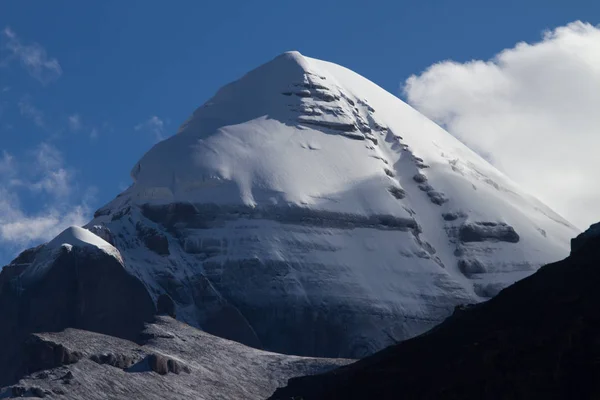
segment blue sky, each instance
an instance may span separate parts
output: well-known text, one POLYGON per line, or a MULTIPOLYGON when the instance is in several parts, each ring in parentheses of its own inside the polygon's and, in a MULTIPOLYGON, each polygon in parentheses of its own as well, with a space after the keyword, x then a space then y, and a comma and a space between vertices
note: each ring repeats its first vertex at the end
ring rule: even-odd
POLYGON ((540 0, 522 1, 303 1, 136 1, 0 1, 0 176, 0 223, 6 228, 0 238, 0 266, 7 262, 23 247, 42 242, 64 221, 80 222, 130 184, 129 169, 157 140, 174 133, 181 122, 221 86, 284 51, 295 49, 309 56, 335 62, 360 73, 398 96, 404 83, 412 74, 419 74, 435 63, 450 59, 463 63, 473 59, 486 60, 521 41, 537 42, 544 32, 580 19, 595 25, 600 22, 600 2, 540 0))

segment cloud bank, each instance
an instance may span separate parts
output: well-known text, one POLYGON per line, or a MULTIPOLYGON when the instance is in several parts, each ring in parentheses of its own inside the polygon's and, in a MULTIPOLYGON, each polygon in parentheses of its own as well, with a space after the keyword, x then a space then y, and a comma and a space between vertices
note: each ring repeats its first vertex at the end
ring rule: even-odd
POLYGON ((411 105, 441 125, 504 172, 524 188, 582 229, 600 220, 600 186, 597 182, 600 168, 600 28, 578 21, 545 33, 541 41, 533 44, 519 43, 513 48, 503 50, 489 61, 476 60, 465 63, 445 61, 431 66, 422 73, 408 78, 404 86, 404 94, 411 105))

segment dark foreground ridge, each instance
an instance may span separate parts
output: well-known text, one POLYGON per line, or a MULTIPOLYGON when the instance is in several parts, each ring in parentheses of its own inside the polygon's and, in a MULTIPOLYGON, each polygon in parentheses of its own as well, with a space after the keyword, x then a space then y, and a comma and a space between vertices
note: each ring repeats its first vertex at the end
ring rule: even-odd
POLYGON ((526 399, 530 398, 561 399, 576 398, 581 399, 600 398, 600 312, 600 229, 598 224, 574 240, 571 255, 565 260, 544 266, 535 274, 502 291, 498 296, 485 303, 470 307, 456 309, 455 313, 442 324, 425 334, 390 347, 355 363, 321 375, 291 379, 286 387, 277 391, 271 399, 406 399, 526 399))

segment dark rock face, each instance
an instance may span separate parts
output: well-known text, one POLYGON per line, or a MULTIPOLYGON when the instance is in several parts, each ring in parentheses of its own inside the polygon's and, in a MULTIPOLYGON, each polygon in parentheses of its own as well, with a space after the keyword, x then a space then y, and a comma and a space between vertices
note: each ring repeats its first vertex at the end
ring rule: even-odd
POLYGON ((388 190, 396 199, 402 199, 406 197, 406 194, 404 190, 400 188, 395 186, 391 186, 388 190))
POLYGON ((68 364, 78 357, 59 347, 49 348, 44 344, 26 343, 30 332, 58 331, 71 327, 109 334, 114 336, 135 340, 146 322, 152 319, 155 309, 153 302, 142 283, 136 278, 128 274, 115 258, 101 251, 91 251, 74 248, 70 251, 63 248, 42 279, 38 281, 25 282, 20 275, 25 270, 17 264, 5 267, 0 274, 0 314, 4 320, 0 327, 0 384, 7 384, 19 376, 51 364, 68 364), (22 351, 30 352, 27 358, 22 357, 22 351))
MULTIPOLYGON (((282 290, 276 294, 276 302, 268 303, 261 301, 265 280, 260 271, 267 268, 278 275, 284 275, 297 266, 286 262, 251 260, 230 260, 223 265, 219 263, 204 263, 207 276, 215 285, 219 293, 228 300, 230 304, 223 304, 217 315, 202 325, 209 333, 234 339, 246 344, 253 343, 269 343, 269 351, 287 354, 313 354, 317 357, 338 357, 349 354, 353 358, 363 357, 376 351, 378 344, 378 337, 352 336, 347 333, 358 330, 360 326, 370 326, 388 341, 390 337, 381 331, 380 322, 394 319, 394 315, 386 310, 372 310, 369 303, 360 298, 352 299, 345 304, 329 305, 316 311, 308 301, 295 303, 294 307, 290 307, 289 294, 282 290), (255 293, 257 301, 251 304, 243 297, 245 293, 255 293), (230 337, 232 332, 236 334, 237 338, 230 337), (243 270, 244 280, 239 280, 243 270), (219 276, 219 284, 215 278, 215 276, 219 276)), ((396 332, 403 332, 399 322, 396 332)), ((312 268, 322 268, 319 264, 312 268)))
POLYGON ((157 314, 162 315, 166 315, 175 318, 176 316, 175 309, 175 305, 171 297, 166 294, 161 294, 158 299, 157 304, 157 314))
MULTIPOLYGON (((273 206, 250 207, 246 206, 209 204, 196 204, 174 203, 167 206, 156 206, 146 205, 142 207, 143 215, 155 223, 160 224, 166 229, 175 233, 178 227, 184 226, 188 229, 207 229, 224 226, 226 221, 242 218, 252 219, 271 220, 283 223, 320 227, 328 227, 340 229, 348 229, 372 227, 406 231, 418 228, 418 224, 414 219, 381 214, 375 214, 367 216, 356 214, 342 213, 320 210, 315 210, 303 207, 289 207, 285 209, 273 206)), ((396 195, 404 195, 402 189, 396 195)), ((194 245, 193 254, 198 250, 194 245)))
POLYGON ((263 345, 247 319, 244 316, 236 307, 223 298, 204 275, 196 275, 192 281, 193 297, 194 303, 199 307, 203 307, 209 310, 207 318, 201 322, 205 331, 217 336, 232 340, 257 348, 263 348, 263 345))
POLYGON ((114 237, 111 231, 106 226, 100 225, 96 225, 89 228, 90 232, 94 233, 97 236, 101 238, 107 242, 108 243, 114 246, 115 244, 114 237))
POLYGON ((427 181, 427 177, 423 174, 422 173, 418 173, 413 176, 413 180, 419 184, 424 183, 427 181))
POLYGON ((597 361, 600 357, 600 290, 600 237, 594 235, 580 247, 576 246, 570 258, 542 267, 537 273, 503 290, 494 298, 485 303, 459 309, 441 325, 422 335, 386 349, 356 363, 322 375, 289 380, 288 387, 277 391, 271 399, 301 398, 305 400, 322 399, 395 399, 400 397, 410 399, 491 399, 542 398, 547 399, 600 398, 600 381, 596 378, 600 372, 600 365, 597 361))
MULTIPOLYGON (((336 122, 332 121, 320 120, 313 120, 300 117, 297 119, 302 123, 330 129, 337 131, 346 132, 355 132, 357 129, 356 125, 349 123, 336 122)), ((350 136, 350 138, 364 140, 364 136, 360 135, 350 136)))
POLYGON ((588 230, 582 233, 575 238, 571 240, 571 252, 575 252, 579 250, 585 246, 589 241, 597 240, 598 237, 600 237, 600 223, 597 223, 590 226, 588 230))
POLYGON ((34 371, 47 369, 75 363, 82 358, 82 354, 76 351, 72 351, 60 344, 41 340, 39 337, 31 336, 24 342, 23 351, 25 355, 25 363, 28 370, 34 371))
POLYGON ((143 361, 148 363, 149 369, 162 375, 170 373, 178 374, 183 372, 190 373, 190 369, 186 366, 179 362, 171 358, 158 354, 151 354, 143 361))
POLYGON ((459 232, 459 239, 464 243, 471 242, 494 241, 501 241, 513 243, 517 243, 520 239, 519 235, 515 231, 513 227, 505 223, 495 222, 476 222, 474 223, 466 223, 461 226, 459 232))
POLYGON ((444 213, 442 214, 442 218, 446 221, 454 221, 460 218, 466 218, 467 215, 464 213, 460 211, 456 211, 458 212, 450 212, 444 213))
POLYGON ((27 249, 22 252, 11 262, 10 266, 18 266, 27 265, 31 264, 34 260, 36 256, 43 247, 43 245, 42 245, 29 249, 27 249))
POLYGON ((153 228, 145 227, 140 224, 136 226, 137 233, 140 238, 144 243, 148 249, 160 255, 170 255, 168 239, 162 234, 153 228))
POLYGON ((151 370, 160 374, 161 375, 166 375, 169 371, 167 363, 168 359, 163 356, 155 354, 151 354, 153 355, 148 356, 147 360, 146 360, 151 370))
POLYGON ((486 268, 480 261, 476 259, 460 259, 458 265, 459 269, 465 276, 470 277, 473 275, 477 274, 486 273, 486 268))
POLYGON ((431 191, 427 191, 427 194, 431 202, 437 205, 441 205, 447 202, 449 200, 448 199, 444 193, 432 190, 431 191))
POLYGON ((50 395, 53 393, 51 391, 45 390, 39 387, 34 386, 28 387, 19 385, 11 387, 11 397, 15 398, 24 397, 44 398, 48 395, 50 395))
POLYGON ((491 298, 495 296, 504 288, 504 284, 496 282, 497 283, 485 283, 481 284, 477 283, 474 284, 474 291, 480 296, 486 298, 491 298))
POLYGON ((183 304, 191 304, 192 300, 183 283, 178 279, 174 275, 168 271, 162 271, 157 274, 157 281, 159 284, 165 291, 168 297, 170 297, 172 301, 183 304))
POLYGON ((134 364, 136 360, 132 357, 128 355, 124 354, 112 353, 104 353, 102 354, 94 354, 89 358, 95 362, 102 365, 109 365, 116 368, 125 369, 130 367, 134 364))
POLYGON ((4 292, 11 291, 11 284, 12 280, 19 276, 34 260, 36 256, 43 246, 38 246, 38 247, 26 250, 19 254, 19 256, 8 265, 3 268, 0 272, 0 299, 4 292))

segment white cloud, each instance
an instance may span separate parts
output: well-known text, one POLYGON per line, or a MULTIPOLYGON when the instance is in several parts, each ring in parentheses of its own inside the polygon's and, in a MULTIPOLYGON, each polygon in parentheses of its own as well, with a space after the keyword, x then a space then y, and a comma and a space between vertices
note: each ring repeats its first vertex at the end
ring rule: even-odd
POLYGON ((70 130, 74 132, 75 132, 79 131, 82 127, 82 125, 81 116, 77 114, 73 114, 73 115, 68 116, 68 125, 70 130))
POLYGON ((44 115, 43 112, 31 104, 28 96, 25 96, 20 100, 18 104, 21 115, 32 120, 37 127, 45 127, 44 115))
POLYGON ((80 226, 85 224, 89 219, 89 209, 83 206, 79 205, 74 206, 71 210, 62 210, 54 208, 49 208, 39 213, 31 215, 25 214, 18 206, 18 204, 12 204, 4 198, 8 194, 0 192, 0 206, 8 213, 2 219, 0 227, 0 241, 20 248, 29 246, 35 243, 44 242, 50 240, 69 226, 75 225, 80 226))
POLYGON ((152 133, 156 141, 160 141, 164 139, 164 126, 165 124, 163 120, 156 116, 152 116, 147 120, 137 125, 133 128, 137 131, 146 131, 152 133))
POLYGON ((532 44, 520 43, 513 48, 504 50, 488 61, 475 60, 464 64, 446 61, 433 65, 419 75, 411 76, 406 82, 404 89, 408 102, 489 160, 522 186, 575 224, 583 228, 600 219, 600 187, 597 183, 600 166, 600 52, 600 29, 587 23, 575 22, 545 33, 541 42, 532 44))
POLYGON ((18 60, 21 64, 28 72, 32 76, 43 84, 47 84, 59 78, 62 74, 62 69, 57 59, 48 57, 46 50, 42 46, 37 43, 23 44, 15 32, 9 27, 5 27, 2 33, 5 42, 3 46, 10 54, 8 58, 2 61, 2 65, 7 65, 14 60, 18 60))
POLYGON ((89 205, 94 199, 95 188, 88 188, 84 194, 77 193, 74 173, 65 164, 62 155, 58 149, 46 143, 42 143, 37 148, 21 159, 17 159, 5 150, 0 158, 0 216, 0 256, 3 250, 16 251, 49 240, 70 225, 83 225, 89 220, 91 212, 89 205), (36 208, 25 207, 21 200, 28 196, 35 196, 36 208))
POLYGON ((40 143, 36 149, 31 153, 35 156, 36 166, 41 170, 48 170, 60 168, 64 163, 63 157, 60 151, 55 147, 47 143, 40 143))

